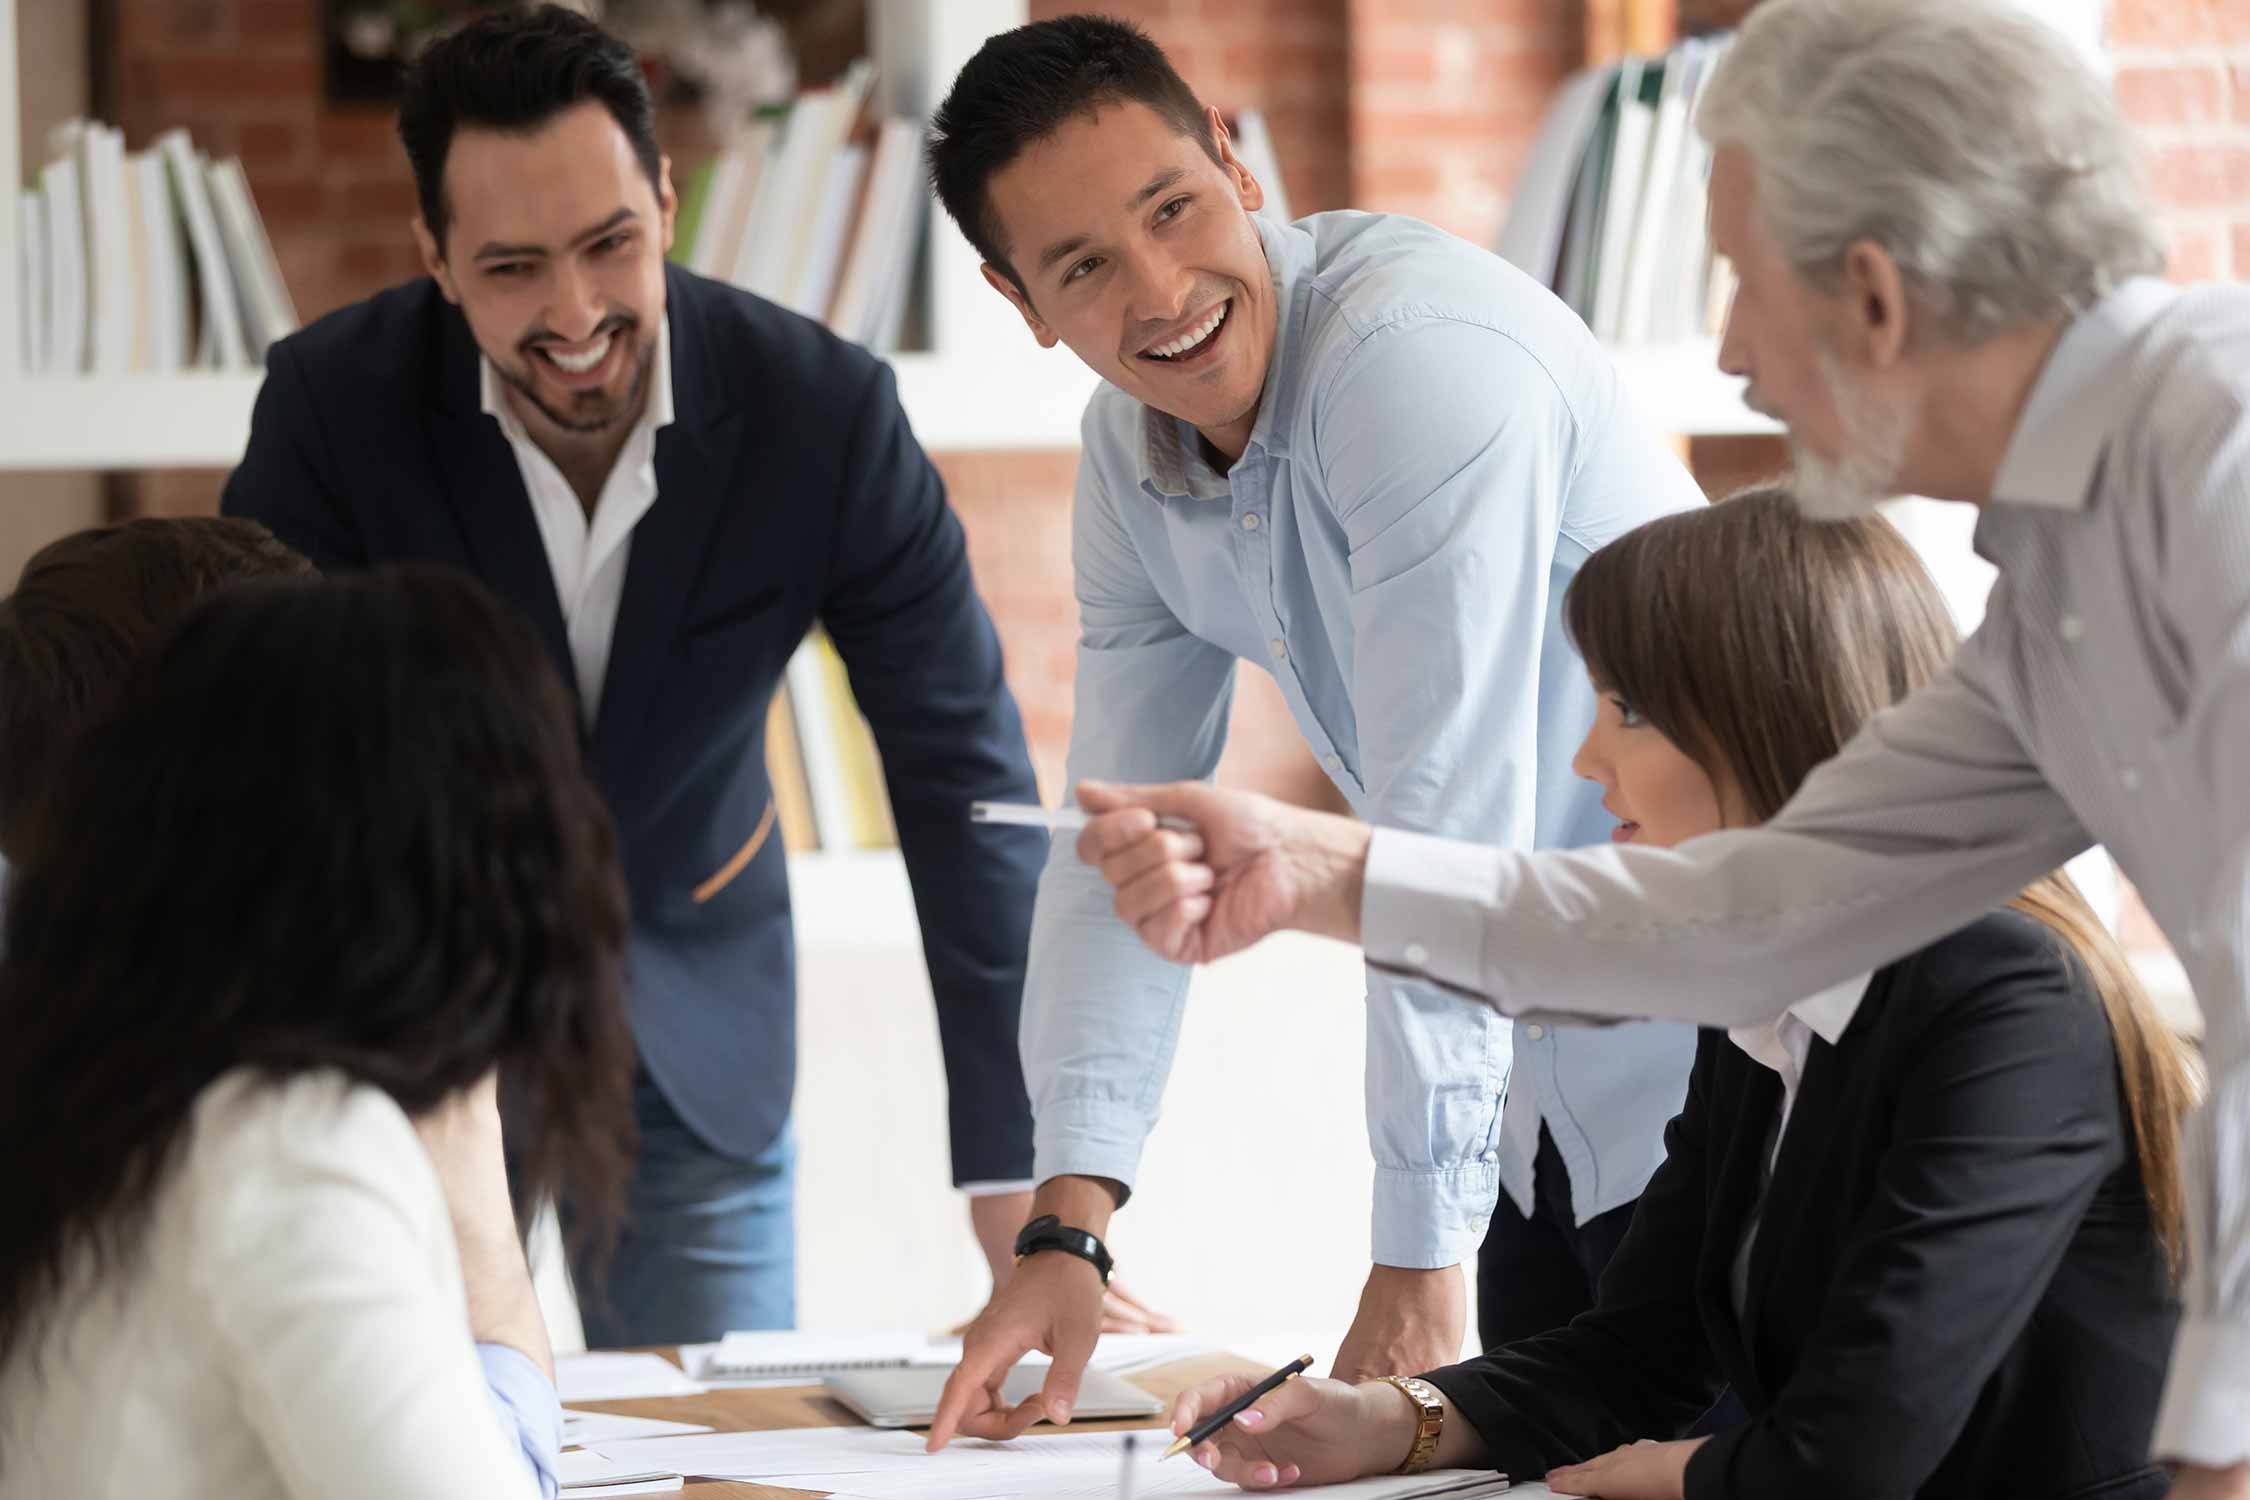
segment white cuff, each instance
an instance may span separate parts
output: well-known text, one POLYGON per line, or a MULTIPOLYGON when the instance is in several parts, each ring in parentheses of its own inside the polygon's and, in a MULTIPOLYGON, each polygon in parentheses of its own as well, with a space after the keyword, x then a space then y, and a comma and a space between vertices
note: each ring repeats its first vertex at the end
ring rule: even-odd
POLYGON ((1029 1179, 1010 1181, 992 1181, 970 1182, 959 1184, 959 1191, 971 1198, 1033 1192, 1036 1186, 1035 1182, 1029 1179))
POLYGON ((1371 964, 1428 977, 1458 989, 1484 994, 1483 934, 1506 851, 1495 847, 1392 829, 1376 829, 1367 855, 1361 917, 1362 945, 1371 964))
POLYGON ((2190 1316, 2180 1324, 2155 1435, 2155 1457, 2220 1469, 2250 1459, 2250 1329, 2236 1323, 2190 1316))
POLYGON ((1373 1182, 1372 1259, 1378 1265, 1420 1270, 1445 1268, 1469 1261, 1481 1247, 1499 1189, 1498 1166, 1486 1163, 1471 1163, 1452 1168, 1429 1170, 1376 1167, 1373 1182))

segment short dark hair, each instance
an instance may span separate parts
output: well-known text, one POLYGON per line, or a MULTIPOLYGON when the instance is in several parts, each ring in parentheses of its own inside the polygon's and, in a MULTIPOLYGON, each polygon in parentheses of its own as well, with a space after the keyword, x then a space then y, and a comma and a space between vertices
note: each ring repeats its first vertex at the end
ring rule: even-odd
POLYGON ((109 716, 128 680, 206 596, 226 586, 254 579, 311 575, 314 566, 256 522, 237 518, 191 517, 139 520, 82 530, 48 544, 26 562, 14 593, 0 602, 0 854, 18 859, 37 808, 52 791, 59 771, 89 730, 109 716))
POLYGON ((1011 263, 989 196, 989 181, 1027 150, 1072 119, 1119 103, 1134 102, 1152 109, 1183 137, 1193 139, 1215 163, 1220 159, 1200 101, 1157 44, 1135 25, 1108 17, 1082 14, 1033 23, 992 37, 963 68, 933 120, 927 162, 936 194, 969 242, 1028 297, 1028 289, 1011 263))
POLYGON ((525 10, 496 12, 476 18, 428 46, 405 71, 397 129, 413 170, 422 219, 442 251, 451 214, 444 192, 444 171, 454 137, 463 126, 519 135, 535 132, 558 114, 587 101, 601 102, 617 123, 654 188, 662 177, 653 101, 638 59, 632 49, 585 17, 552 3, 525 10))
POLYGON ((56 807, 71 836, 40 839, 9 879, 0 984, 9 1042, 0 1049, 0 1133, 22 1173, 23 1197, 0 1216, 0 1368, 67 1298, 85 1295, 75 1267, 125 1268, 179 1158, 203 1090, 238 1069, 276 1082, 326 1069, 383 1092, 414 1119, 498 1069, 515 1167, 528 1192, 553 1192, 578 1211, 577 1234, 613 1221, 631 1161, 633 1050, 621 996, 628 913, 612 823, 584 768, 571 700, 534 629, 467 575, 423 566, 332 582, 272 581, 223 590, 197 609, 64 771, 56 807))

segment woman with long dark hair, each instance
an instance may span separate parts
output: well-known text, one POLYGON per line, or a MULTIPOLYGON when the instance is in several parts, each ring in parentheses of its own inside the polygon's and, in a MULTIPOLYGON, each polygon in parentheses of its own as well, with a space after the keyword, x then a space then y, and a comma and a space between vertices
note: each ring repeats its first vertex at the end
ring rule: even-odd
MULTIPOLYGON (((1770 1026, 1702 1032, 1685 1102, 1667 1132, 1667 1153, 1588 1312, 1564 1327, 1413 1381, 1292 1381, 1200 1453, 1222 1475, 1253 1488, 1327 1482, 1419 1464, 1488 1466, 1611 1500, 1826 1494, 1870 1500, 1989 1495, 2156 1500, 2170 1481, 2147 1457, 2178 1309, 2171 1285, 2185 1235, 2177 1129, 2195 1091, 2189 1060, 2082 899, 2059 872, 1917 953, 1801 1002, 1770 1026), (1749 1420, 1711 1438, 1680 1437, 1731 1386, 1749 1420)), ((1566 622, 1602 700, 1576 768, 1602 785, 1621 841, 1662 845, 1765 821, 1866 722, 1940 672, 1956 642, 1940 596, 1905 541, 1882 519, 1816 524, 1770 488, 1638 527, 1590 558, 1566 595, 1566 622)), ((1182 1397, 1178 1430, 1246 1384, 1222 1379, 1182 1397)))
POLYGON ((601 1215, 614 1209, 628 1156, 631 1053, 619 1002, 625 904, 607 815, 583 773, 567 697, 530 630, 467 579, 428 571, 341 582, 244 586, 202 606, 65 774, 9 887, 0 969, 0 1134, 11 1154, 9 1209, 0 1215, 0 1496, 266 1497, 550 1494, 554 1405, 548 1349, 509 1212, 494 1090, 504 1080, 521 1180, 601 1215))

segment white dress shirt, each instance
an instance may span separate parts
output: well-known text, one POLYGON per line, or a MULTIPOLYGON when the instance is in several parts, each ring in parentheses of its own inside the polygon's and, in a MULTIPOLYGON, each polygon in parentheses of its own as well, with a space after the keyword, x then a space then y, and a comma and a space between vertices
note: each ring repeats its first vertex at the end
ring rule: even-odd
POLYGON ((2191 1256, 2183 1318, 2156 1438, 2158 1456, 2220 1467, 2250 1458, 2250 773, 2250 287, 2177 288, 2136 279, 2069 327, 2034 384, 1977 525, 1977 549, 2000 571, 1983 623, 1939 679, 1874 720, 1764 828, 1711 835, 1669 850, 1625 846, 1530 855, 1383 830, 1369 852, 1361 927, 1369 956, 1486 996, 1504 1013, 1548 1009, 1737 1026, 1769 1019, 1792 998, 1925 945, 2098 841, 2107 846, 2179 950, 2206 1019, 2207 1102, 2184 1134, 2191 1256))
MULTIPOLYGON (((470 1335, 463 1282, 445 1192, 413 1126, 389 1095, 331 1072, 308 1073, 277 1085, 240 1071, 208 1087, 194 1107, 186 1140, 131 1254, 89 1286, 84 1272, 37 1344, 0 1369, 0 1500, 164 1496, 170 1500, 398 1500, 411 1496, 535 1497, 542 1491, 521 1437, 495 1409, 494 1389, 470 1335)), ((561 1414, 545 1377, 519 1354, 514 1356, 544 1390, 547 1464, 559 1443, 561 1414)))
POLYGON ((590 730, 597 716, 628 566, 632 530, 659 498, 654 460, 657 432, 675 420, 668 318, 660 322, 644 410, 615 461, 590 516, 555 462, 534 442, 508 401, 507 388, 489 360, 480 355, 481 408, 495 418, 514 453, 544 546, 568 636, 585 726, 590 730))
POLYGON ((1760 1197, 1747 1219, 1731 1269, 1730 1288, 1736 1318, 1744 1317, 1748 1299, 1748 1275, 1750 1260, 1763 1215, 1765 1194, 1801 1083, 1812 1042, 1816 1037, 1832 1046, 1844 1035, 1864 998, 1873 974, 1860 974, 1792 1006, 1774 1021, 1730 1028, 1728 1035, 1734 1046, 1773 1071, 1781 1078, 1784 1093, 1770 1137, 1762 1172, 1760 1197))

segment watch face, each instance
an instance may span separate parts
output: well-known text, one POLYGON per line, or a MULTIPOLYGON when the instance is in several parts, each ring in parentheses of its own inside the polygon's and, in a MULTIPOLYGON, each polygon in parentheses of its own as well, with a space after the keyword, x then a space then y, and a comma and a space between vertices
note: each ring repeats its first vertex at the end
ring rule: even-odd
POLYGON ((1060 1227, 1060 1216, 1050 1214, 1037 1217, 1027 1223, 1016 1238, 1014 1253, 1020 1257, 1026 1253, 1031 1242, 1039 1236, 1060 1227))

